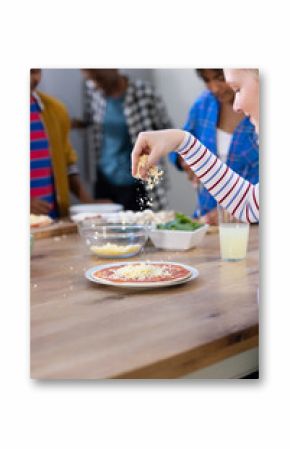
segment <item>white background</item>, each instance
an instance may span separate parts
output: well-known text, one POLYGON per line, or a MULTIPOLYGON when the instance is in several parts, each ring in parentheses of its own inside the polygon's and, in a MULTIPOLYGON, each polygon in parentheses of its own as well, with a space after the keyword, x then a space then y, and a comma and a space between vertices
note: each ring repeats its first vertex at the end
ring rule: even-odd
POLYGON ((289 301, 289 186, 289 137, 289 28, 286 1, 258 2, 209 1, 197 3, 190 1, 167 2, 105 1, 101 8, 97 1, 49 1, 41 11, 41 1, 6 2, 1 11, 1 228, 1 280, 0 319, 1 389, 0 396, 1 418, 0 446, 6 449, 25 447, 32 449, 119 448, 217 448, 230 449, 270 447, 289 448, 289 301), (262 228, 261 237, 261 381, 192 382, 135 382, 41 383, 29 381, 29 295, 28 150, 28 83, 30 67, 57 67, 94 66, 97 57, 102 66, 178 68, 200 66, 260 67, 262 76, 261 127, 262 228))

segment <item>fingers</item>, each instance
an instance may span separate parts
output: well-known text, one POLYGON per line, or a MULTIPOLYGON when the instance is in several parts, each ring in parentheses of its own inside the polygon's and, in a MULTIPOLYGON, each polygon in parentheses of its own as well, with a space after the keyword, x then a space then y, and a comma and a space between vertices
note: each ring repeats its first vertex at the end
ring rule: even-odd
POLYGON ((152 167, 158 164, 158 163, 162 156, 159 152, 158 150, 154 150, 156 151, 151 151, 151 152, 148 157, 147 164, 147 168, 146 166, 147 171, 152 167))
POLYGON ((144 167, 140 167, 139 170, 139 175, 141 179, 146 180, 147 180, 148 176, 148 172, 150 167, 147 162, 146 165, 144 167))
POLYGON ((200 181, 198 177, 194 174, 192 170, 191 171, 192 175, 190 179, 190 182, 191 180, 193 186, 197 188, 198 186, 199 188, 200 182, 200 181))
POLYGON ((206 214, 206 220, 207 224, 215 226, 218 225, 218 217, 217 210, 215 209, 206 214))
POLYGON ((40 206, 43 211, 43 213, 47 214, 51 211, 52 207, 51 206, 48 202, 44 201, 41 201, 41 202, 40 206))
POLYGON ((45 215, 50 212, 48 211, 51 210, 45 207, 45 206, 40 204, 40 205, 35 206, 34 209, 34 213, 38 214, 42 214, 45 215))
POLYGON ((155 156, 155 152, 153 139, 149 139, 153 136, 151 132, 141 132, 138 137, 131 155, 132 167, 132 174, 135 178, 138 174, 142 179, 147 179, 148 175, 148 171, 151 166, 155 164, 156 157, 155 156), (139 163, 140 156, 148 154, 148 159, 145 165, 138 167, 139 163))
POLYGON ((135 144, 132 154, 132 175, 136 177, 138 169, 138 163, 140 156, 144 154, 148 154, 148 159, 147 164, 145 168, 145 173, 150 168, 158 163, 162 156, 164 156, 169 152, 177 149, 184 138, 184 131, 178 130, 161 130, 157 131, 152 131, 144 132, 140 133, 135 144))
POLYGON ((40 214, 46 215, 50 212, 51 208, 50 204, 47 202, 36 198, 32 200, 31 201, 31 213, 37 214, 38 215, 42 215, 40 214))
POLYGON ((145 138, 143 133, 139 133, 138 137, 131 155, 132 169, 132 176, 136 177, 137 173, 138 163, 139 159, 142 154, 146 154, 146 138, 145 138))

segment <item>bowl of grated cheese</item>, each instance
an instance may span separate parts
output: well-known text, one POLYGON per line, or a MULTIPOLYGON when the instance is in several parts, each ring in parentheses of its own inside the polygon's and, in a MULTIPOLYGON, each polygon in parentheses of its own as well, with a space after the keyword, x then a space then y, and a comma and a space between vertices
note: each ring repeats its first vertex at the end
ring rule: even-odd
POLYGON ((91 253, 100 258, 110 258, 115 259, 132 257, 138 254, 144 247, 148 238, 149 231, 146 226, 134 224, 128 224, 120 223, 112 224, 104 223, 100 224, 93 221, 84 221, 79 223, 78 224, 78 231, 83 241, 91 253))

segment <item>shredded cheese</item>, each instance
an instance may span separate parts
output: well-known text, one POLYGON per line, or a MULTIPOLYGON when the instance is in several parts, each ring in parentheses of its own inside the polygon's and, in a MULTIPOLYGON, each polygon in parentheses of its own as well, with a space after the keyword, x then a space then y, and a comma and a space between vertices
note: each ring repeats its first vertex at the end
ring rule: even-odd
MULTIPOLYGON (((149 189, 152 190, 156 184, 157 185, 159 183, 164 173, 161 169, 156 166, 154 166, 149 168, 148 173, 148 177, 146 180, 149 189)), ((136 178, 141 179, 141 174, 140 172, 142 168, 145 169, 147 164, 148 159, 148 155, 142 155, 139 159, 137 170, 136 178)))
POLYGON ((164 267, 157 266, 153 264, 139 263, 141 264, 131 265, 125 266, 115 270, 114 277, 116 278, 120 278, 128 280, 145 280, 152 277, 169 276, 170 272, 164 267))
POLYGON ((96 246, 94 245, 90 247, 91 251, 95 254, 99 256, 118 256, 123 255, 134 254, 138 252, 141 248, 141 245, 137 244, 133 245, 119 245, 108 243, 104 244, 106 245, 100 246, 96 246))

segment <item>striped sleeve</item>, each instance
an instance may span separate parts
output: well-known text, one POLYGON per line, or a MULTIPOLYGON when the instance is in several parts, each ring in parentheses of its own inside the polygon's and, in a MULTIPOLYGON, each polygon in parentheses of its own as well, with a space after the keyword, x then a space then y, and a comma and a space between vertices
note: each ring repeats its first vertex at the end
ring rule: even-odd
POLYGON ((209 192, 223 208, 227 209, 231 214, 242 221, 252 223, 259 221, 259 184, 254 185, 237 174, 212 153, 197 139, 188 132, 184 132, 185 136, 183 141, 177 151, 204 185, 209 192))

